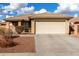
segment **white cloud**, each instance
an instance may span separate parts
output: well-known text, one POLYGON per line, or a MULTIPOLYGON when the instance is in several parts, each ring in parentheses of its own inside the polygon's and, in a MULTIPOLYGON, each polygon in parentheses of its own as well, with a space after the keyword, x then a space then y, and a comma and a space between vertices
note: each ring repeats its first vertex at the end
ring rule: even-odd
POLYGON ((13 13, 14 10, 15 12, 20 9, 26 7, 27 7, 28 4, 26 3, 10 3, 10 5, 6 6, 3 7, 4 10, 1 11, 2 14, 8 14, 6 15, 10 14, 14 14, 13 13))
POLYGON ((15 16, 12 16, 6 15, 6 18, 13 17, 15 16))
POLYGON ((78 15, 79 11, 79 3, 59 3, 59 7, 58 5, 57 10, 54 11, 54 13, 58 13, 67 14, 71 14, 75 15, 76 12, 78 15))
POLYGON ((8 14, 8 10, 4 10, 3 9, 2 14, 8 14))
POLYGON ((28 4, 20 3, 10 3, 10 5, 4 7, 4 11, 3 9, 2 14, 6 15, 7 18, 8 16, 7 15, 17 14, 15 15, 17 16, 18 15, 29 14, 33 14, 33 13, 37 14, 49 12, 45 9, 40 9, 39 11, 35 11, 35 10, 34 6, 27 7, 28 4))
POLYGON ((10 5, 6 6, 3 7, 4 10, 1 11, 0 14, 7 15, 5 16, 10 15, 17 15, 15 16, 19 15, 28 14, 34 13, 34 8, 35 10, 34 6, 29 6, 31 7, 26 6, 29 4, 28 3, 10 3, 10 5))
POLYGON ((10 3, 10 5, 3 7, 7 10, 14 10, 21 7, 25 6, 25 4, 23 3, 10 3))
POLYGON ((30 7, 25 7, 18 10, 17 9, 17 14, 21 15, 22 14, 30 14, 34 12, 34 7, 32 6, 30 7))
POLYGON ((33 12, 36 14, 44 13, 49 12, 45 9, 42 9, 38 11, 33 12))

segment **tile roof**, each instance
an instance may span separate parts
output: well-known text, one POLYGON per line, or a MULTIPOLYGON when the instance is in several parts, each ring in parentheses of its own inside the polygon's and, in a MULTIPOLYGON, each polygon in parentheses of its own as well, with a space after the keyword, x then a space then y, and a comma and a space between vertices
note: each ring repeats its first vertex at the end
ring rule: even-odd
POLYGON ((18 16, 7 18, 6 17, 6 21, 19 21, 24 20, 28 21, 30 17, 31 18, 65 18, 70 19, 72 17, 65 16, 61 14, 55 13, 56 14, 52 13, 44 13, 40 14, 32 14, 26 15, 18 16))
POLYGON ((68 18, 68 19, 72 17, 65 16, 61 14, 55 13, 43 13, 41 14, 35 14, 30 17, 33 18, 68 18))

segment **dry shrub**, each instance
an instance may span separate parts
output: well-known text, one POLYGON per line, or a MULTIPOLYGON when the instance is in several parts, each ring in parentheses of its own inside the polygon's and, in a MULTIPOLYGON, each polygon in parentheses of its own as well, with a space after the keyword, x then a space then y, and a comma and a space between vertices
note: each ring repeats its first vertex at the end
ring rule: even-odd
POLYGON ((19 35, 20 34, 23 32, 24 28, 23 26, 16 26, 16 31, 19 35))
POLYGON ((12 35, 13 33, 11 29, 4 28, 0 28, 0 47, 10 47, 15 46, 15 42, 13 40, 12 35))

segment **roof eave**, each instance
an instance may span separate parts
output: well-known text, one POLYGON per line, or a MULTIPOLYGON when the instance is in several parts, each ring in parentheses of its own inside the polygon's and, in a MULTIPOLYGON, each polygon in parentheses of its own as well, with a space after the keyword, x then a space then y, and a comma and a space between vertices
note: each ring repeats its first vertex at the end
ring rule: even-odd
POLYGON ((68 19, 68 20, 74 17, 31 17, 29 18, 34 19, 45 18, 50 18, 61 19, 68 19))

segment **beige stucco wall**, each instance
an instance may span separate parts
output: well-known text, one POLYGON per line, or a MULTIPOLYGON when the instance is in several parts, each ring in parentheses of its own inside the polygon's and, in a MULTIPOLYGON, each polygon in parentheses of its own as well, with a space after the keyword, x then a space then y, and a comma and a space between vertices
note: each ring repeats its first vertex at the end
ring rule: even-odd
POLYGON ((38 19, 36 22, 36 34, 65 34, 69 29, 68 30, 69 26, 68 22, 64 21, 67 19, 40 19, 42 20, 38 19))
POLYGON ((33 33, 35 33, 34 27, 35 29, 35 21, 33 20, 31 20, 31 33, 35 34, 33 33))
POLYGON ((69 20, 65 20, 65 33, 68 34, 69 34, 69 20))

